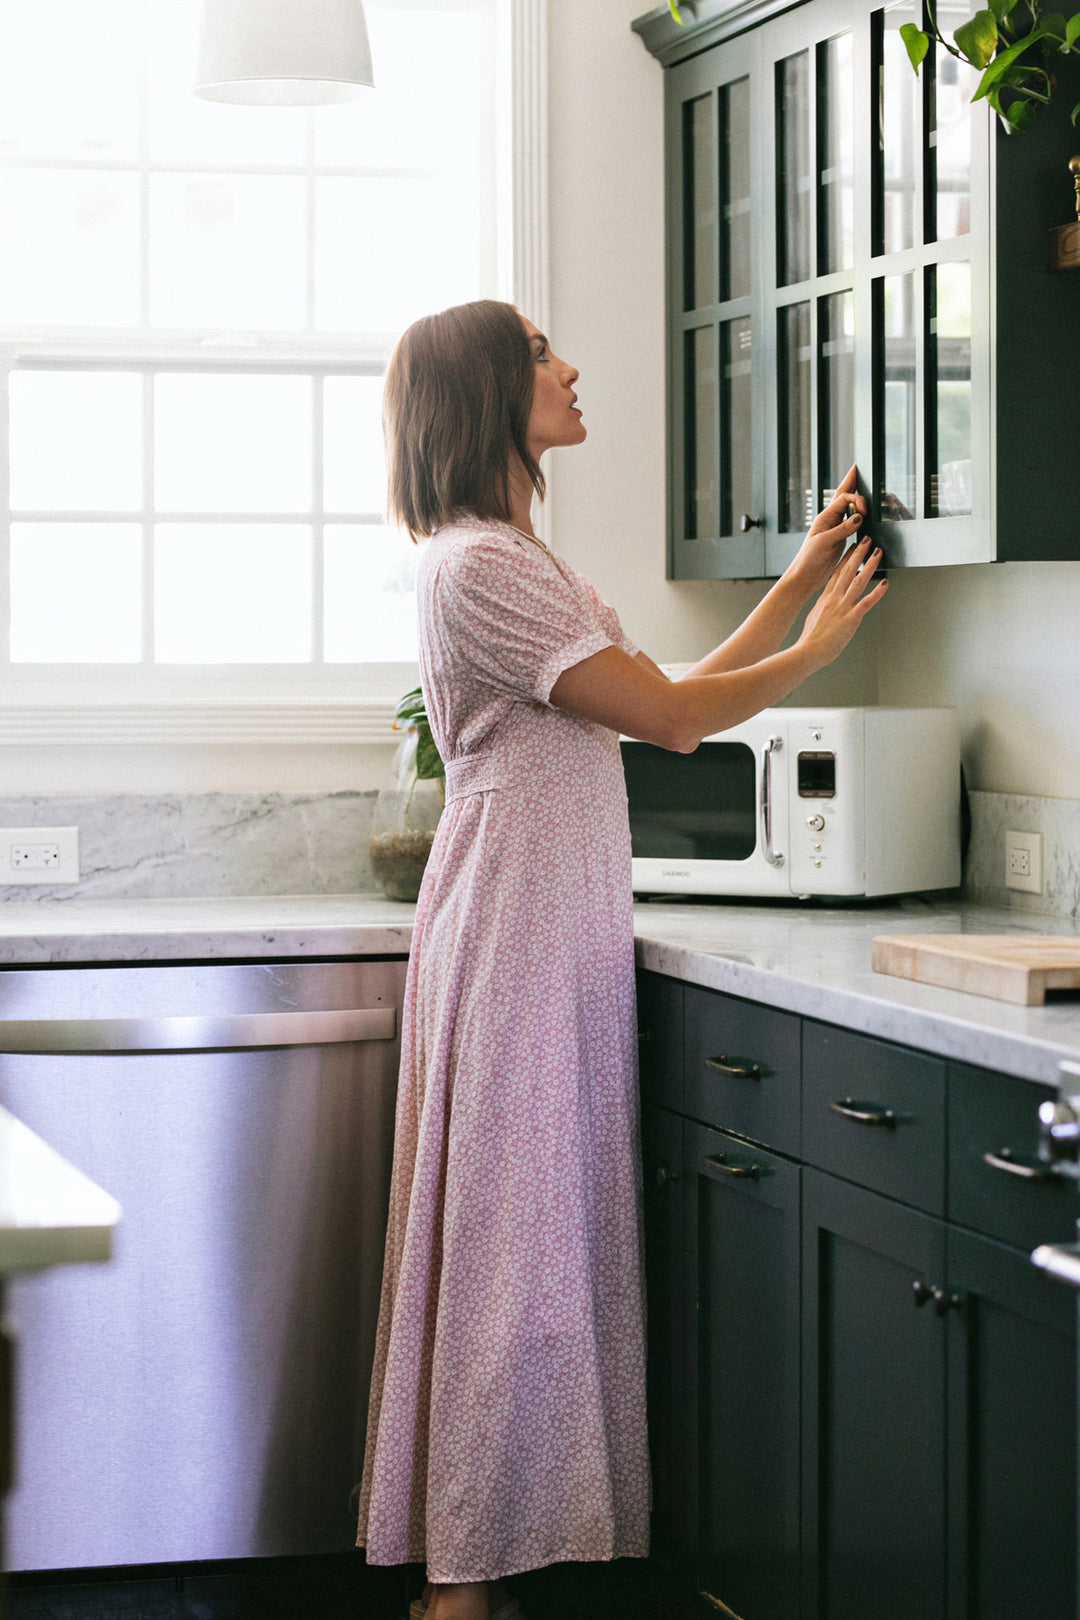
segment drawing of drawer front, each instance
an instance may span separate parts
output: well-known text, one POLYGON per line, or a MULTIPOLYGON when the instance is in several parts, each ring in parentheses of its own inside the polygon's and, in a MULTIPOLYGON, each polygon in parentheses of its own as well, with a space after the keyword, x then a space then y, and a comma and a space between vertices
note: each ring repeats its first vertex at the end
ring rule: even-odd
POLYGON ((1074 1243, 1077 1213, 1076 1182, 1059 1175, 1038 1159, 1039 1104, 1057 1099, 1057 1089, 959 1063, 949 1064, 949 1219, 1028 1250, 1042 1243, 1074 1243))
POLYGON ((798 1017, 705 989, 687 986, 685 1004, 685 1113, 712 1126, 727 1130, 798 1157, 800 1137, 799 1102, 800 1054, 798 1017))
POLYGON ((803 1159, 818 1167, 936 1215, 945 1213, 946 1094, 944 1061, 887 1042, 807 1020, 803 1026, 803 1159))

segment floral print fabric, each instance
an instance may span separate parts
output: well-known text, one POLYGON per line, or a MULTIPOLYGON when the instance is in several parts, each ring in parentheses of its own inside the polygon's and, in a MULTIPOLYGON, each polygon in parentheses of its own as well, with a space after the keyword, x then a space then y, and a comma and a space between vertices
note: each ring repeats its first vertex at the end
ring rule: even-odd
POLYGON ((464 517, 428 541, 419 573, 422 678, 433 732, 447 765, 447 798, 418 903, 405 1001, 392 1189, 358 1534, 371 1563, 424 1562, 438 1582, 482 1581, 557 1562, 647 1554, 649 1511, 631 878, 626 800, 617 735, 549 704, 550 689, 563 670, 611 644, 635 653, 614 613, 580 575, 502 523, 464 517))

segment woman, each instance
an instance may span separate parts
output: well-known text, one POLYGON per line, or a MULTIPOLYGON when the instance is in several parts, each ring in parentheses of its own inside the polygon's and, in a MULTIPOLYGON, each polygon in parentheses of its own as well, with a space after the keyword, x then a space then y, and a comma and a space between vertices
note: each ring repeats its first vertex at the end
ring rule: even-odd
POLYGON ((391 510, 415 537, 428 537, 418 576, 422 681, 433 731, 446 764, 446 802, 418 904, 406 995, 391 1207, 358 1533, 372 1563, 427 1560, 427 1620, 485 1620, 518 1612, 499 1578, 557 1562, 647 1555, 649 1499, 645 1409, 630 848, 618 733, 684 752, 778 700, 837 656, 883 591, 867 541, 842 554, 866 510, 852 471, 785 574, 735 634, 675 683, 633 645, 594 589, 532 534, 531 498, 544 492, 541 455, 587 436, 573 388, 579 375, 512 306, 484 300, 423 319, 405 333, 388 368, 385 398, 391 510), (776 650, 807 600, 822 589, 794 646, 776 650))

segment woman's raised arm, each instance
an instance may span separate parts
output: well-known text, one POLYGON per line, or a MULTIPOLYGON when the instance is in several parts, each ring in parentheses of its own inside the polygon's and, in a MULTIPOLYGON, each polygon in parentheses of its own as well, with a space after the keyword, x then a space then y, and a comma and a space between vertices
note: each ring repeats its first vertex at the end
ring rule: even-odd
POLYGON ((564 671, 551 689, 550 701, 572 713, 611 727, 623 734, 679 752, 693 752, 703 737, 728 729, 784 698, 812 672, 833 661, 848 643, 866 614, 886 593, 887 580, 870 587, 881 552, 870 553, 868 539, 852 547, 832 571, 795 644, 742 667, 701 672, 702 664, 678 681, 669 681, 650 660, 636 660, 617 647, 609 647, 564 671))

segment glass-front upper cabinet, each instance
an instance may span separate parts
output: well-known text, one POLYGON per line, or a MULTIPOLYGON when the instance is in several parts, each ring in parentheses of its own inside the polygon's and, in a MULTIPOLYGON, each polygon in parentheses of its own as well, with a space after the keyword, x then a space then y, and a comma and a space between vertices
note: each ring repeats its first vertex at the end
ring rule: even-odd
MULTIPOLYGON (((771 0, 760 0, 758 26, 753 1, 699 0, 683 30, 654 11, 634 25, 665 66, 668 266, 669 577, 748 577, 781 573, 853 461, 870 504, 872 528, 891 566, 1080 556, 1080 461, 1073 448, 1080 355, 1080 279, 1045 270, 1045 231, 1070 219, 1074 194, 1067 162, 1077 146, 1067 112, 1080 98, 1080 73, 1071 57, 1060 67, 1058 100, 1021 136, 1002 135, 984 102, 971 103, 976 75, 942 47, 914 75, 901 35, 904 24, 926 25, 925 0, 808 0, 775 17, 771 0), (1036 520, 1022 495, 1035 477, 1056 505, 1036 520)), ((936 18, 947 38, 970 11, 967 0, 936 0, 936 18)))

